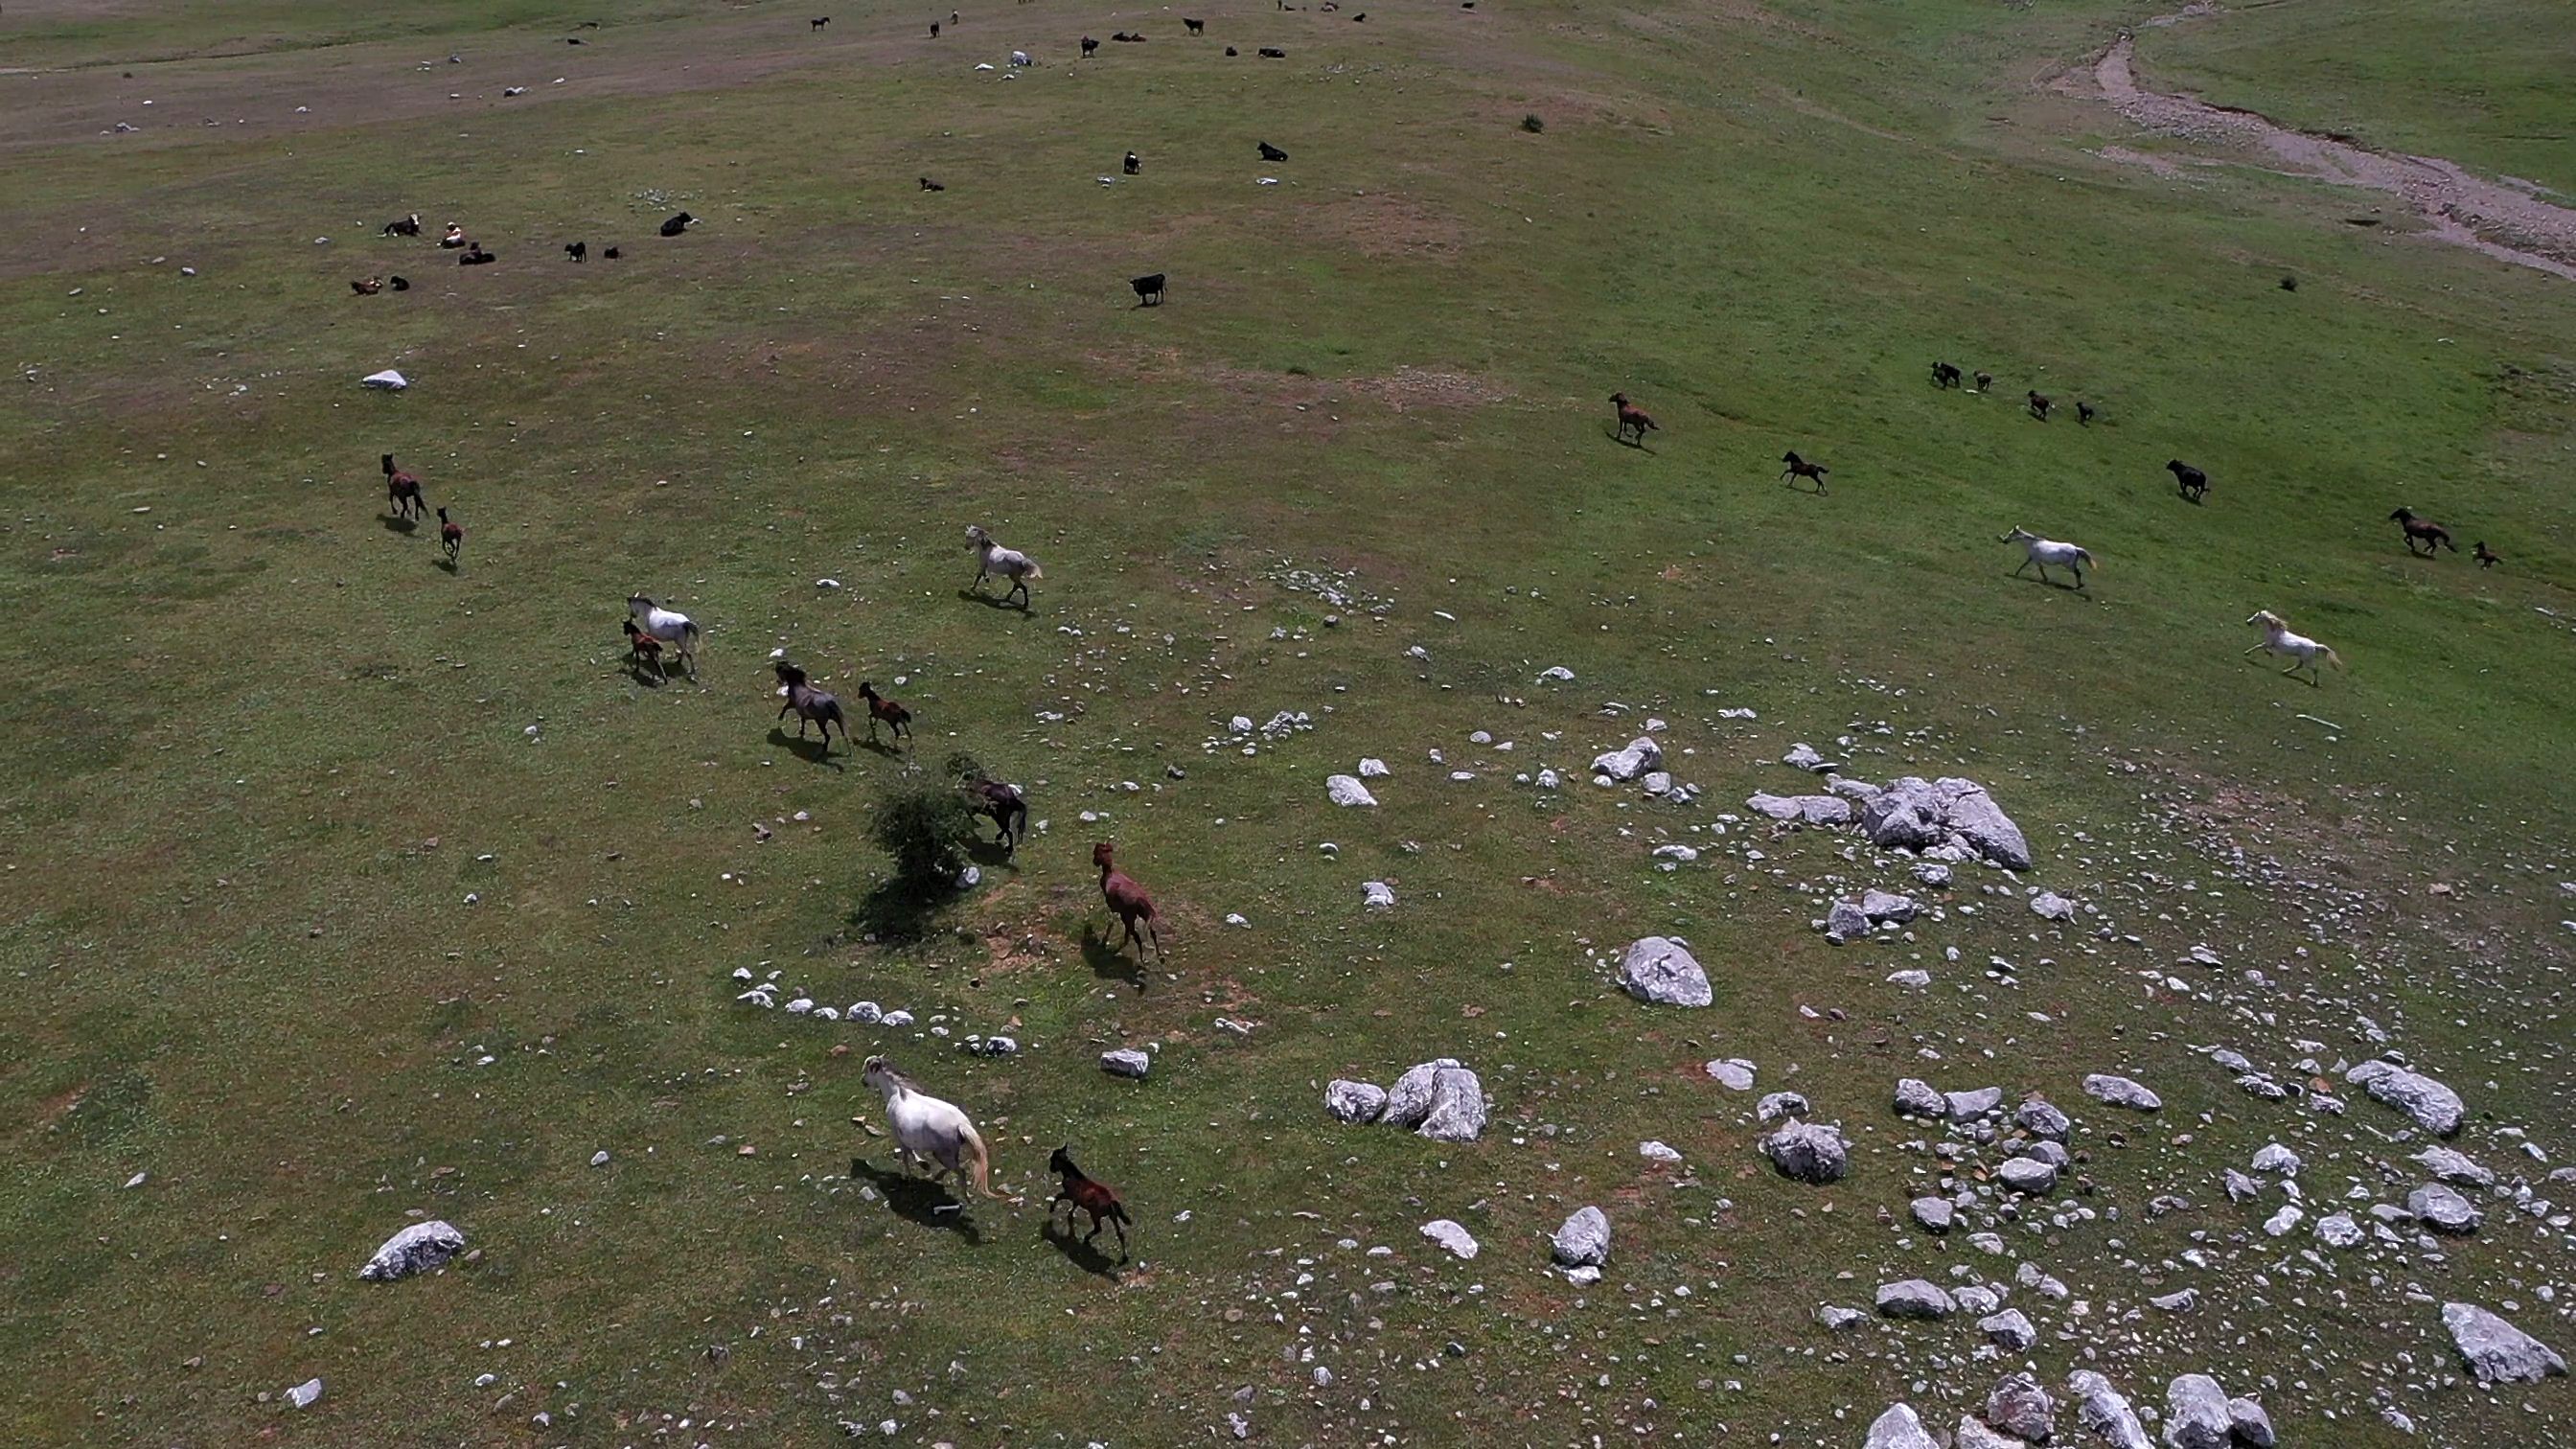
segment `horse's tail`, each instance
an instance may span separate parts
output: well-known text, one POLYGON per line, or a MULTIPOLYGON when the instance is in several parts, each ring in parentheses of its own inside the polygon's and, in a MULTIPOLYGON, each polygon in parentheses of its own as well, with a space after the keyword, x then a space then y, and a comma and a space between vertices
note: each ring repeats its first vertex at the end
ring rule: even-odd
POLYGON ((694 652, 702 636, 701 628, 692 621, 683 622, 680 631, 680 641, 689 652, 694 652))
POLYGON ((2076 550, 2076 556, 2089 566, 2099 569, 2098 561, 2085 549, 2079 546, 2076 550))
POLYGON ((2336 651, 2329 646, 2319 645, 2321 657, 2334 666, 2339 672, 2344 670, 2345 666, 2336 651))
POLYGON ((998 1200, 1012 1200, 992 1189, 989 1183, 989 1154, 984 1142, 970 1124, 962 1128, 961 1155, 967 1164, 967 1174, 975 1189, 986 1197, 998 1200))
POLYGON ((1044 579, 1042 567, 1032 558, 1026 560, 1026 566, 1024 577, 1031 579, 1044 579))
POLYGON ((2443 546, 2457 553, 2456 545, 2447 532, 2443 532, 2438 535, 2443 546))

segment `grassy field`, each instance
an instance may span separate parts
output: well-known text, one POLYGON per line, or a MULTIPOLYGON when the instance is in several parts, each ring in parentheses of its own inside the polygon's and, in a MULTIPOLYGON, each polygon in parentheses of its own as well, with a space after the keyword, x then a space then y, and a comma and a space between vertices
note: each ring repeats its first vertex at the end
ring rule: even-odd
MULTIPOLYGON (((1951 1424, 2000 1371, 1965 1320, 1828 1334, 1810 1315, 1895 1278, 2044 1267, 2082 1307, 2027 1296, 2044 1381, 2097 1361, 2145 1405, 2188 1370, 2263 1396, 2288 1445, 2533 1444, 2576 1433, 2568 1387, 2462 1388, 2437 1304, 2466 1296, 2573 1350, 2568 1233, 2495 1201, 2479 1238, 2333 1254, 2226 1200, 2217 1175, 2277 1136, 2309 1157, 2309 1196, 2405 1198, 2403 1119, 2362 1099, 2341 1119, 2254 1100, 2191 1048, 2229 1043, 2287 1078, 2398 1046, 2470 1099, 2465 1149, 2503 1172, 2566 1160, 2571 753, 2576 293, 2556 279, 2337 219, 2325 189, 2224 170, 2181 186, 2089 154, 2121 126, 2034 86, 2142 14, 2105 5, 1504 6, 1346 12, 1080 10, 970 12, 935 43, 911 10, 662 3, 624 14, 458 0, 362 16, 296 5, 10 6, 0 136, 20 243, 0 265, 2 598, 28 667, 0 710, 9 1051, 0 1055, 0 1440, 29 1444, 826 1444, 889 1420, 896 1443, 1165 1445, 1250 1435, 1273 1444, 1849 1444, 1895 1398, 1951 1424), (1865 777, 1976 775, 2033 837, 2027 882, 1971 870, 1906 937, 1833 948, 1808 921, 1905 867, 1842 834, 1756 831, 1739 806, 1803 739, 1865 777), (1887 1096, 1905 1074, 2080 1104, 2089 1185, 2007 1232, 2008 1257, 1906 1231, 1932 1163, 1887 1096), (887 930, 867 823, 880 789, 963 748, 1027 787, 1045 830, 930 920, 887 930), (896 1180, 858 1064, 878 1050, 975 1114, 1025 1205, 949 1214, 896 1180), (1320 1089, 1446 1054, 1481 1070, 1496 1120, 1472 1146, 1329 1122, 1320 1089), (918 712, 914 755, 801 748, 773 727, 766 657, 783 647, 846 697, 872 679, 918 712), (1852 1136, 1853 1176, 1815 1189, 1764 1168, 1752 1108, 1699 1065, 1742 1055, 1852 1136), (1044 1154, 1061 1141, 1132 1203, 1138 1261, 1122 1265, 1041 1235, 1044 1154), (1170 957, 1141 973, 1109 951, 1087 847, 1109 837, 1167 909, 1170 957), (1647 932, 1685 935, 1718 984, 1710 1011, 1644 1008, 1610 984, 1617 950, 1647 932), (622 666, 621 600, 640 588, 708 627, 701 680, 658 685, 622 666), (456 1222, 479 1256, 395 1286, 353 1272, 413 1212, 456 1222), (2237 657, 2262 606, 2335 643, 2351 666, 2313 690, 2237 657), (1592 786, 1583 766, 1654 719, 1690 805, 1592 786), (821 1022, 738 1003, 735 972, 916 1013, 912 1029, 821 1022), (1046 563, 1026 614, 966 596, 973 522, 1046 563), (460 568, 381 512, 386 450, 470 531, 460 568), (1545 1234, 1585 1202, 1613 1218, 1609 1276, 1586 1290, 1546 1271, 1545 1234), (2084 594, 2009 578, 2016 523, 2101 557, 2084 594), (2409 559, 2386 515, 2402 502, 2508 560, 2409 559), (470 270, 379 225, 459 219, 502 260, 470 270), (2162 1118, 2121 1120, 2078 1089, 2097 1070, 2155 1085, 2162 1118), (1322 782, 1383 757, 1377 811, 1335 810, 1322 782), (1660 420, 1648 450, 1611 441, 1613 388, 1660 420), (1833 466, 1825 498, 1775 482, 1788 447, 1833 466), (1996 374, 1992 397, 1930 388, 1933 358, 1996 374), (2018 904, 2028 883, 2097 912, 2061 929, 2018 904), (1416 1234, 1444 1216, 1485 1244, 1462 1264, 1416 1234), (1076 61, 1075 38, 1142 26, 1151 40, 1076 61), (1157 1053, 1142 1084, 1098 1071, 1116 1045, 1157 1053), (2174 497, 2171 457, 2213 475, 2206 508, 2174 497), (1227 721, 1311 718, 1246 753, 1227 721), (1167 271, 1169 303, 1136 309, 1125 278, 1167 271), (2190 1284, 2199 1314, 2143 1306, 2190 1284)), ((2429 47, 2384 84, 2330 86, 2293 47, 2233 49, 2287 6, 2157 38, 2145 54, 2302 119, 2550 180, 2547 157, 2448 113, 2429 47)), ((2492 67, 2495 115, 2545 113, 2553 75, 2492 67)))

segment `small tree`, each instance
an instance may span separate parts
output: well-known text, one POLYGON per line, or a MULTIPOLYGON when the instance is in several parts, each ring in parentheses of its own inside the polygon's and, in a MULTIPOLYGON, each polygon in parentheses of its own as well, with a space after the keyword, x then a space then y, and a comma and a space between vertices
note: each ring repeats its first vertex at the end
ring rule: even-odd
POLYGON ((947 885, 963 867, 967 849, 974 837, 974 816, 952 778, 934 778, 915 771, 886 789, 870 828, 873 841, 892 858, 897 879, 915 888, 947 885))

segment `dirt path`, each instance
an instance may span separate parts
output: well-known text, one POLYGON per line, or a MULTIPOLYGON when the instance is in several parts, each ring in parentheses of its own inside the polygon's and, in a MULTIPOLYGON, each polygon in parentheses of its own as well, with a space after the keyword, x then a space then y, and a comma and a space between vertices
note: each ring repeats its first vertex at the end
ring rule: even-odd
MULTIPOLYGON (((2057 89, 2106 103, 2145 130, 2194 141, 2237 146, 2252 150, 2286 173, 2400 196, 2429 223, 2435 237, 2507 261, 2576 281, 2576 210, 2552 204, 2524 187, 2478 177, 2443 159, 2378 152, 2347 142, 2283 127, 2256 113, 2208 104, 2192 97, 2149 90, 2138 85, 2133 68, 2134 37, 2125 32, 2088 68, 2059 77, 2057 89)), ((2155 27, 2211 13, 2209 6, 2198 5, 2145 23, 2155 27)), ((2114 147, 2103 152, 2114 160, 2129 159, 2114 147)))

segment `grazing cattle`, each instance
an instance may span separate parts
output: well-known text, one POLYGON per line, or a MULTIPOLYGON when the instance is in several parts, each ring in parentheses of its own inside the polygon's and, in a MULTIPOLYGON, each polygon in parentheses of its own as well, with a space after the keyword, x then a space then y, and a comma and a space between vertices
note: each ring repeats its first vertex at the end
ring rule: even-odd
POLYGON ((2095 562, 2088 551, 2076 545, 2045 539, 2016 526, 1998 541, 2005 542, 2023 542, 2025 549, 2025 562, 2014 571, 2015 578, 2034 565, 2038 566, 2043 584, 2051 583, 2046 570, 2052 565, 2072 571, 2077 589, 2084 589, 2083 568, 2095 562))
POLYGON ((871 1056, 863 1066, 862 1081, 883 1095, 888 1124, 896 1140, 898 1157, 908 1169, 934 1160, 941 1169, 932 1175, 934 1181, 955 1173, 988 1198, 1007 1200, 989 1186, 989 1151, 964 1112, 953 1104, 921 1092, 912 1081, 894 1070, 883 1056, 871 1056))
POLYGON ((812 18, 809 24, 811 30, 818 31, 831 23, 831 17, 826 16, 812 18))
POLYGON ((2080 426, 2088 426, 2097 413, 2095 407, 2087 402, 2078 399, 2076 405, 2078 421, 2080 426))
POLYGON ((1944 361, 1936 361, 1931 366, 1932 378, 1938 388, 1956 388, 1961 385, 1962 375, 1959 368, 1944 361))
POLYGON ((415 476, 396 467, 394 455, 388 453, 381 456, 381 467, 387 482, 389 505, 397 517, 419 517, 425 510, 421 483, 415 476))
POLYGON ((461 526, 452 521, 445 506, 440 506, 435 510, 440 522, 441 547, 449 563, 453 565, 459 561, 465 533, 461 526))
POLYGON ((379 235, 415 237, 420 234, 421 224, 417 213, 410 213, 406 216, 387 222, 379 235))
POLYGON ((383 285, 382 279, 375 277, 352 280, 350 284, 355 294, 363 296, 377 295, 382 289, 383 285))
POLYGON ((680 663, 692 679, 696 677, 696 651, 702 636, 700 628, 685 614, 659 607, 650 597, 637 593, 629 597, 630 618, 660 642, 672 645, 680 663))
POLYGON ((961 780, 960 787, 974 813, 992 819, 998 828, 996 843, 1004 846, 1006 852, 1015 852, 1017 843, 1025 833, 1028 811, 1023 793, 1014 785, 977 776, 961 780))
POLYGON ((2491 568, 2501 561, 2500 556, 2491 551, 2485 542, 2481 540, 2473 544, 2473 555, 2482 570, 2491 568))
POLYGON ((661 224, 660 235, 667 238, 680 236, 697 220, 691 213, 684 211, 674 215, 661 224))
POLYGON ((458 249, 467 245, 467 240, 460 224, 448 223, 445 228, 437 244, 441 249, 458 249))
POLYGON ((632 617, 622 621, 622 630, 628 641, 631 665, 639 671, 649 663, 660 677, 668 679, 668 672, 663 662, 663 642, 639 628, 632 617))
POLYGON ((1261 58, 1287 58, 1287 52, 1283 49, 1275 47, 1260 47, 1257 53, 1261 58))
POLYGON ((478 243, 469 243, 468 247, 459 257, 459 266, 473 266, 489 264, 497 259, 497 254, 487 251, 478 243))
POLYGON ((2047 422, 2053 406, 2053 400, 2033 390, 2027 393, 2027 407, 2032 416, 2041 421, 2047 422))
POLYGON ((1098 48, 1100 41, 1086 35, 1080 39, 1080 53, 1085 58, 1090 58, 1098 48))
POLYGON ((924 192, 940 192, 946 189, 943 184, 925 176, 919 178, 920 189, 924 192))
POLYGON ((2309 670, 2312 687, 2321 683, 2321 672, 2316 668, 2320 658, 2342 670, 2342 662, 2334 650, 2320 642, 2292 632, 2281 617, 2269 610, 2260 610, 2244 622, 2262 629, 2266 637, 2260 642, 2242 652, 2245 656, 2261 651, 2290 658, 2293 662, 2283 673, 2295 676, 2302 668, 2309 670))
POLYGON ((871 739, 873 744, 877 739, 877 725, 881 722, 886 724, 894 738, 900 741, 911 737, 912 713, 906 706, 878 694, 871 682, 863 682, 858 692, 867 707, 871 725, 871 739))
POLYGON ((399 275, 392 275, 387 278, 387 284, 392 291, 401 292, 409 290, 411 284, 403 277, 399 275))
POLYGON ((2447 531, 2439 525, 2416 516, 2407 508, 2401 507, 2389 514, 2389 520, 2400 523, 2408 550, 2412 554, 2418 553, 2417 545, 2422 543, 2421 556, 2431 557, 2441 548, 2447 548, 2456 553, 2456 547, 2447 531))
POLYGON ((1107 841, 1095 844, 1094 861, 1101 874, 1101 889, 1108 906, 1121 922, 1126 936, 1113 948, 1122 952, 1129 941, 1136 942, 1140 961, 1145 954, 1145 941, 1150 937, 1154 953, 1161 954, 1157 925, 1158 911, 1151 897, 1139 883, 1114 867, 1114 845, 1107 841), (1145 934, 1140 936, 1137 928, 1141 921, 1145 934))
POLYGON ((1613 436, 1626 442, 1633 431, 1634 444, 1642 447, 1645 434, 1649 431, 1659 431, 1659 425, 1643 410, 1633 405, 1624 392, 1615 392, 1608 398, 1613 403, 1617 426, 1613 436))
POLYGON ((2165 466, 2176 478, 2181 496, 2196 503, 2204 501, 2210 486, 2205 471, 2176 459, 2168 462, 2165 466))
POLYGON ((1159 306, 1165 294, 1166 275, 1159 273, 1132 279, 1131 286, 1138 297, 1140 306, 1159 306))
POLYGON ((828 755, 832 724, 839 723, 845 743, 851 742, 843 709, 836 697, 809 684, 806 671, 790 662, 779 659, 772 667, 786 698, 777 716, 782 719, 792 711, 799 717, 799 739, 804 739, 808 724, 821 724, 824 752, 828 755))
POLYGON ((1284 162, 1289 158, 1287 153, 1265 141, 1258 141, 1257 148, 1260 159, 1266 162, 1284 162))
POLYGON ((1126 152, 1123 161, 1123 174, 1131 176, 1141 174, 1141 160, 1137 153, 1131 150, 1126 152))
POLYGON ((563 249, 570 260, 576 263, 581 263, 586 259, 587 253, 586 243, 582 241, 576 241, 566 245, 563 249))
POLYGON ((1796 451, 1792 450, 1783 454, 1784 472, 1780 476, 1784 481, 1807 477, 1815 482, 1820 496, 1827 492, 1827 475, 1830 470, 1824 465, 1806 461, 1796 451))
POLYGON ((1204 20, 1184 18, 1183 23, 1188 34, 1195 35, 1200 35, 1204 33, 1204 20))
POLYGON ((1090 1214, 1092 1227, 1082 1240, 1086 1245, 1094 1240, 1105 1222, 1116 1230, 1122 1261, 1129 1256, 1127 1230, 1131 1220, 1114 1190, 1084 1174, 1073 1162, 1066 1147, 1060 1146, 1050 1155, 1049 1168, 1060 1176, 1060 1189, 1048 1206, 1050 1227, 1058 1206, 1067 1204, 1065 1231, 1070 1234, 1074 1209, 1090 1214))
POLYGON ((1993 379, 1990 373, 1981 370, 1974 373, 1973 377, 1976 384, 1976 391, 1982 394, 1991 390, 1993 379))
POLYGON ((1020 598, 1024 609, 1029 605, 1028 580, 1045 577, 1038 562, 1021 552, 1001 546, 981 525, 970 525, 967 536, 979 559, 978 572, 971 587, 980 590, 989 576, 997 574, 1011 581, 1011 588, 1005 593, 1005 602, 1015 595, 1020 598))

